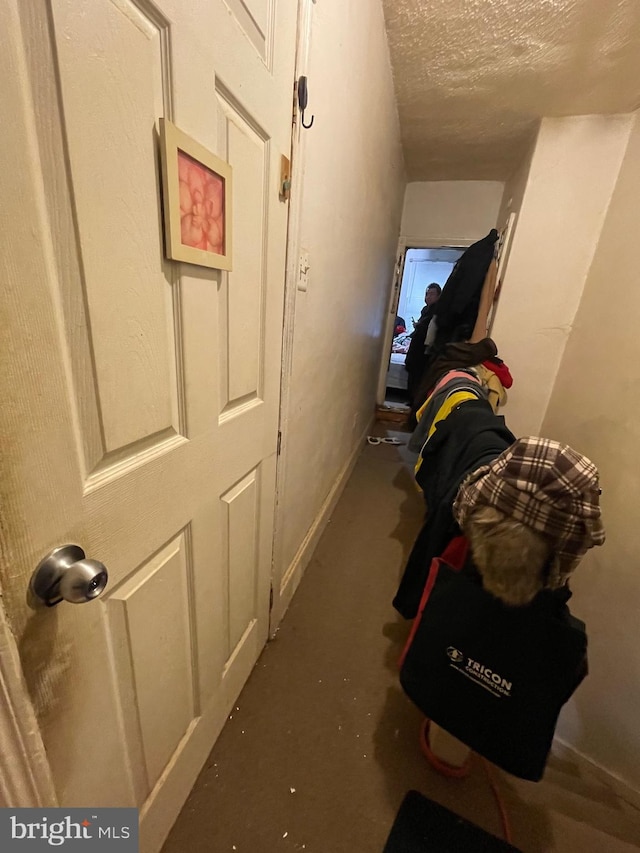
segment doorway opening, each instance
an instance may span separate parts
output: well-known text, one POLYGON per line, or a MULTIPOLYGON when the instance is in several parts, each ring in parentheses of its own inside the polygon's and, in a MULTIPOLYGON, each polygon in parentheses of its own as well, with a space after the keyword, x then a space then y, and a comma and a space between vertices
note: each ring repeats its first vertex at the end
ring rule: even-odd
POLYGON ((427 287, 434 282, 443 288, 457 261, 466 249, 459 247, 440 247, 436 248, 406 248, 401 282, 394 325, 393 335, 386 376, 385 407, 400 410, 408 410, 408 376, 405 366, 405 360, 411 340, 411 336, 425 306, 425 296, 427 287))

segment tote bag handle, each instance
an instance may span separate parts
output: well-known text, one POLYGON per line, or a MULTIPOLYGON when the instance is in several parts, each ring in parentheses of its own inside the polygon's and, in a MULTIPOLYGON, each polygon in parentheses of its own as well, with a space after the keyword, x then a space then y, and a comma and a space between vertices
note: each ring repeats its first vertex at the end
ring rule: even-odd
POLYGON ((417 613, 414 619, 410 633, 398 662, 398 668, 401 669, 418 628, 425 607, 437 579, 439 568, 443 562, 455 571, 460 571, 466 562, 469 547, 467 539, 462 536, 458 536, 449 543, 441 556, 432 560, 427 578, 417 613))

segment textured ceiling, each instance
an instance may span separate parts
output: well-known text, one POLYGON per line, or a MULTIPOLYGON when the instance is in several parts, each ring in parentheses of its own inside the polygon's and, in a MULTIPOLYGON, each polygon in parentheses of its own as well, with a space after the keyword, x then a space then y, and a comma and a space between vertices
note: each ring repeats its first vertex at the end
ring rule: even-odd
POLYGON ((383 0, 408 176, 408 180, 505 180, 519 163, 541 117, 628 112, 640 106, 640 0, 400 0, 383 0))

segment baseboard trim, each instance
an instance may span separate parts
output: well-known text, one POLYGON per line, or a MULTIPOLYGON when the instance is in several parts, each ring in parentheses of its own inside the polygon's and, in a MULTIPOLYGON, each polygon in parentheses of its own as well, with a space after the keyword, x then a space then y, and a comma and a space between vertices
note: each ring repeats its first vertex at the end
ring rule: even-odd
POLYGON ((618 797, 640 810, 640 791, 633 788, 623 780, 559 737, 554 737, 553 752, 560 757, 564 755, 575 761, 579 765, 586 765, 591 773, 602 783, 613 790, 618 797))
POLYGON ((284 573, 280 586, 278 601, 274 603, 274 611, 272 615, 271 634, 273 638, 281 620, 284 616, 307 567, 319 540, 348 481, 363 448, 366 437, 371 432, 376 416, 372 416, 364 430, 355 443, 354 447, 333 486, 324 501, 316 517, 311 525, 294 558, 284 573))

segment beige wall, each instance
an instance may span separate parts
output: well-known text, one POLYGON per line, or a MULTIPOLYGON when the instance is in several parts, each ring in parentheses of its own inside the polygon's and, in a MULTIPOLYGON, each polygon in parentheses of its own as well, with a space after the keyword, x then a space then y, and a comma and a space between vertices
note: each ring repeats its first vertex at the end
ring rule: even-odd
POLYGON ((537 132, 521 162, 511 175, 505 184, 497 221, 500 228, 505 225, 508 217, 511 212, 518 214, 521 208, 528 179, 537 137, 537 132))
POLYGON ((628 139, 631 120, 629 116, 588 116, 543 120, 538 135, 515 230, 492 334, 501 356, 508 364, 514 377, 506 414, 511 430, 518 435, 539 433, 553 384, 574 319, 628 139))
POLYGON ((591 552, 577 571, 572 586, 574 591, 573 610, 588 623, 591 673, 562 716, 559 734, 569 744, 640 791, 640 645, 637 638, 640 615, 640 573, 638 563, 638 522, 640 503, 640 383, 637 366, 640 361, 640 288, 638 284, 638 223, 640 219, 640 121, 636 118, 618 179, 553 392, 543 426, 544 434, 567 442, 593 460, 601 472, 602 506, 607 535, 606 545, 591 552))
POLYGON ((316 114, 313 129, 304 132, 305 162, 299 243, 309 253, 310 275, 307 291, 296 291, 293 355, 285 429, 275 574, 286 579, 292 567, 303 568, 309 553, 299 554, 309 533, 317 523, 324 504, 362 440, 373 415, 383 333, 398 239, 405 180, 398 122, 381 1, 353 4, 335 0, 325 0, 313 7, 312 43, 309 64, 309 114, 316 114))
POLYGON ((504 183, 490 181, 439 181, 409 183, 406 188, 401 230, 406 245, 419 244, 423 242, 466 245, 482 238, 495 226, 503 194, 504 183))

